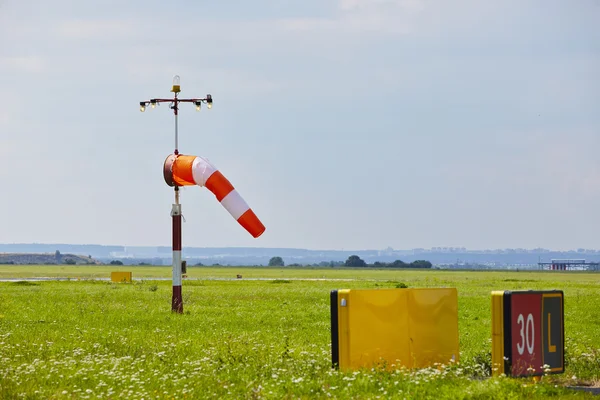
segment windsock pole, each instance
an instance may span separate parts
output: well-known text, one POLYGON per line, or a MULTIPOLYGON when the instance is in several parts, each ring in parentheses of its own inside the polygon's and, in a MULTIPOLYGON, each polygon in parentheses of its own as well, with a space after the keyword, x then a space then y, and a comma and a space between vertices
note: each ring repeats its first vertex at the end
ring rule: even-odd
POLYGON ((182 223, 181 204, 179 204, 179 188, 175 185, 175 202, 172 206, 171 217, 172 215, 172 236, 173 242, 172 246, 173 254, 172 285, 172 312, 183 313, 182 284, 182 223))
MULTIPOLYGON (((179 186, 174 186, 175 200, 175 204, 173 204, 171 213, 172 219, 172 280, 172 312, 183 313, 182 282, 182 223, 181 205, 179 202, 179 186)), ((174 111, 175 121, 175 149, 174 154, 178 155, 178 106, 177 97, 178 93, 174 87, 175 95, 175 100, 172 107, 174 111)))
MULTIPOLYGON (((170 172, 165 169, 163 172, 165 180, 169 186, 174 186, 175 201, 171 208, 172 226, 172 285, 173 289, 172 298, 172 312, 183 313, 182 282, 182 218, 181 205, 179 199, 179 185, 172 181, 170 177, 170 172)), ((209 109, 212 108, 213 98, 209 93, 203 98, 177 98, 181 90, 180 83, 180 77, 176 74, 173 79, 173 83, 171 91, 174 94, 173 98, 154 98, 139 102, 141 112, 145 112, 147 105, 153 108, 162 103, 171 103, 170 108, 173 110, 175 119, 175 143, 174 157, 179 156, 178 145, 178 107, 179 103, 191 103, 195 105, 197 111, 200 111, 202 103, 206 104, 209 109)))

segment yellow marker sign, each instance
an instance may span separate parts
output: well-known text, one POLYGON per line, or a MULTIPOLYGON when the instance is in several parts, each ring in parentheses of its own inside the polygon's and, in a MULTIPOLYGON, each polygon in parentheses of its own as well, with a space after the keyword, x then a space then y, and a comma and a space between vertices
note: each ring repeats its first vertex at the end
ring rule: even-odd
POLYGON ((132 272, 111 272, 111 281, 114 282, 119 282, 119 283, 123 282, 127 283, 131 283, 132 279, 132 272))
POLYGON ((493 291, 491 301, 492 299, 492 374, 495 376, 505 373, 505 363, 504 356, 505 352, 504 345, 505 342, 504 337, 504 291, 493 291))
POLYGON ((357 369, 363 367, 369 368, 379 363, 385 363, 390 368, 393 364, 397 367, 420 368, 431 366, 435 363, 447 364, 459 360, 458 317, 457 291, 453 288, 442 288, 436 289, 421 288, 417 289, 341 290, 331 291, 332 358, 333 364, 344 370, 357 369))

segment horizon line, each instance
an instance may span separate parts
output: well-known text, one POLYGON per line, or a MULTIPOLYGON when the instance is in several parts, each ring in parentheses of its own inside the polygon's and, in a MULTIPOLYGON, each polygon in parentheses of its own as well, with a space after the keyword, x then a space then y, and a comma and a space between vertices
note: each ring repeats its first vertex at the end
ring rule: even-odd
MULTIPOLYGON (((368 251, 407 251, 422 250, 426 251, 443 250, 484 251, 493 250, 491 251, 506 250, 524 250, 528 251, 541 250, 552 252, 577 252, 581 249, 585 251, 591 251, 598 252, 598 249, 588 249, 584 248, 572 249, 553 249, 540 247, 530 248, 521 247, 489 248, 470 248, 463 246, 449 246, 417 247, 400 249, 389 246, 381 249, 374 248, 354 249, 338 249, 332 248, 324 249, 320 249, 297 247, 275 247, 253 246, 212 246, 208 247, 194 246, 184 246, 184 248, 207 249, 263 249, 296 250, 321 251, 359 252, 368 251)), ((90 246, 113 247, 172 247, 168 245, 133 245, 111 244, 85 243, 54 243, 32 242, 26 243, 22 242, 20 243, 0 243, 0 246, 21 245, 66 246, 90 246)))

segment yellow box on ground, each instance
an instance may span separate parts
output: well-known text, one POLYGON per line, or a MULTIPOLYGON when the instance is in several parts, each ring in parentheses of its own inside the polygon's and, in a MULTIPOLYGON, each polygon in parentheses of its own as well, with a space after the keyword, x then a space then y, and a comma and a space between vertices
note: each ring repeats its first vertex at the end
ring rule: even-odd
POLYGON ((123 282, 127 283, 131 283, 132 279, 132 272, 111 272, 111 281, 114 282, 119 282, 119 283, 123 282))
POLYGON ((457 292, 455 288, 417 288, 413 289, 351 289, 331 291, 332 363, 343 370, 366 368, 383 363, 388 366, 418 368, 432 366, 436 363, 445 364, 459 360, 458 315, 457 292))

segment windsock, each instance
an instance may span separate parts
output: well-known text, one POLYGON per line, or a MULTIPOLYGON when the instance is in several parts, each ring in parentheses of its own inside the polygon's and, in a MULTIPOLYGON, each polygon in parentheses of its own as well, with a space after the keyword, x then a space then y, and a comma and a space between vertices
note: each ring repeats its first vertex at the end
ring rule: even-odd
POLYGON ((264 226, 245 201, 225 176, 212 164, 204 157, 177 154, 170 154, 165 161, 163 172, 166 183, 170 186, 184 186, 197 185, 201 187, 205 187, 213 193, 224 208, 230 213, 233 218, 255 238, 259 237, 265 230, 264 226))

